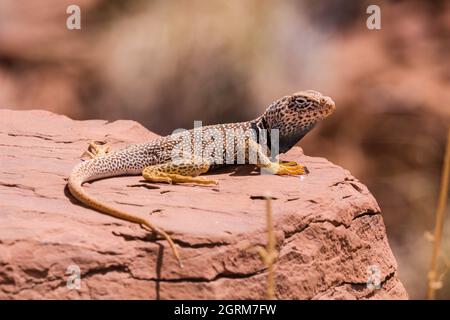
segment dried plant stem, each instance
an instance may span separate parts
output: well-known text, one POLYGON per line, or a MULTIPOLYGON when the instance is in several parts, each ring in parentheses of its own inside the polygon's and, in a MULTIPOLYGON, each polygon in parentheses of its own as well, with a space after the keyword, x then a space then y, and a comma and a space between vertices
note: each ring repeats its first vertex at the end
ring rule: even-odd
POLYGON ((267 233, 268 239, 266 248, 260 247, 257 248, 260 255, 264 263, 268 269, 268 278, 266 296, 268 300, 275 300, 275 282, 274 275, 273 264, 277 256, 275 249, 275 236, 273 228, 272 213, 271 197, 267 195, 266 200, 266 213, 267 229, 267 233))
POLYGON ((436 282, 438 278, 438 265, 440 253, 440 246, 442 234, 447 200, 448 192, 449 181, 450 171, 450 128, 448 132, 447 143, 443 167, 443 170, 441 178, 440 192, 438 204, 436 212, 436 218, 434 236, 432 257, 431 262, 430 269, 428 275, 428 280, 427 299, 435 299, 435 295, 437 287, 436 282))
POLYGON ((275 237, 273 229, 272 214, 271 198, 269 196, 266 200, 266 214, 268 235, 268 239, 267 252, 270 258, 268 260, 268 280, 267 295, 267 299, 271 299, 271 300, 275 298, 274 287, 274 279, 273 262, 275 258, 275 237))

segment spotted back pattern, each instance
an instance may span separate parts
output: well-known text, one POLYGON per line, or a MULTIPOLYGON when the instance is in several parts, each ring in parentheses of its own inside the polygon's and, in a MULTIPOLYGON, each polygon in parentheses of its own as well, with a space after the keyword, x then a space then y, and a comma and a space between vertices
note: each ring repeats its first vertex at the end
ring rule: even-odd
POLYGON ((332 99, 316 91, 308 90, 283 97, 271 103, 262 116, 250 121, 244 122, 207 126, 197 129, 187 130, 181 133, 159 138, 146 143, 131 145, 124 149, 110 153, 105 156, 82 162, 74 169, 73 174, 79 179, 84 182, 102 178, 127 174, 140 174, 144 168, 151 165, 167 163, 173 160, 174 148, 180 148, 185 151, 196 145, 196 138, 200 143, 199 148, 203 151, 209 148, 211 159, 217 161, 220 157, 223 163, 229 163, 230 157, 235 161, 238 156, 237 152, 230 154, 226 152, 226 148, 232 145, 236 151, 246 139, 255 137, 254 129, 259 130, 266 130, 269 134, 271 129, 279 129, 279 152, 283 153, 287 151, 294 145, 321 120, 331 114, 335 110, 335 105, 332 99), (230 132, 235 133, 230 136, 230 132))

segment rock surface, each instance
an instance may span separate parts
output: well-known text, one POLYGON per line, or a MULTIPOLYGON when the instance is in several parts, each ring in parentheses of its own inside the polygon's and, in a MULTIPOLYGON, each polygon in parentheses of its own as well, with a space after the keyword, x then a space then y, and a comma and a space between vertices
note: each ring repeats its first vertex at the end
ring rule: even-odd
POLYGON ((232 168, 216 172, 210 176, 220 181, 219 186, 160 185, 145 183, 139 176, 112 178, 84 185, 92 195, 125 210, 151 216, 153 222, 171 232, 179 248, 185 266, 180 270, 165 241, 154 237, 139 226, 98 213, 81 205, 68 194, 65 185, 69 174, 90 140, 107 141, 115 149, 130 143, 145 141, 157 137, 134 121, 74 121, 66 117, 42 111, 0 111, 0 299, 39 298, 71 299, 84 298, 189 299, 193 298, 228 299, 256 299, 265 297, 267 274, 266 269, 255 250, 255 246, 266 244, 265 202, 261 197, 268 192, 277 199, 272 201, 278 256, 275 266, 276 297, 280 299, 397 299, 409 297, 397 276, 397 265, 389 246, 382 217, 376 201, 366 188, 347 171, 323 159, 305 156, 300 148, 295 148, 283 157, 307 165, 311 173, 303 178, 261 175, 251 167, 232 168), (371 268, 380 275, 381 289, 367 288, 366 284, 371 268), (69 288, 71 268, 80 268, 80 289, 69 288))

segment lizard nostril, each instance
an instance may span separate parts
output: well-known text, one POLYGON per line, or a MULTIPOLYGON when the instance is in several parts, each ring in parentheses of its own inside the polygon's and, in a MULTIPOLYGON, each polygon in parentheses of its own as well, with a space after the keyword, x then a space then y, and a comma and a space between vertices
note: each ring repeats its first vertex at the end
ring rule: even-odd
POLYGON ((326 97, 321 98, 321 104, 329 109, 334 110, 335 108, 335 104, 333 100, 331 98, 326 96, 326 97))

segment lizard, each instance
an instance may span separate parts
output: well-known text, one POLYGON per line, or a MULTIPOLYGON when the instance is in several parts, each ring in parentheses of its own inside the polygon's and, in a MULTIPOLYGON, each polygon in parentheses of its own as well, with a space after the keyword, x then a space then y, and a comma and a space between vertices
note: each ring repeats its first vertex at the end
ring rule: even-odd
MULTIPOLYGON (((270 148, 263 148, 261 142, 250 133, 257 133, 266 130, 266 142, 270 141, 272 148, 274 138, 278 138, 278 153, 285 153, 301 140, 319 121, 329 116, 335 109, 335 103, 331 98, 313 90, 305 90, 286 96, 272 102, 261 116, 250 121, 234 123, 212 125, 189 130, 184 133, 185 140, 180 145, 193 153, 186 157, 175 158, 176 150, 180 135, 174 134, 158 138, 145 143, 134 144, 118 151, 110 152, 110 147, 91 142, 86 153, 91 159, 80 163, 75 166, 69 177, 67 185, 70 192, 75 198, 89 207, 108 215, 138 224, 166 239, 178 263, 182 267, 181 258, 172 239, 166 231, 155 225, 148 219, 136 214, 129 213, 102 202, 88 194, 82 187, 83 183, 99 179, 125 175, 137 175, 142 174, 145 180, 154 183, 186 183, 207 185, 219 183, 215 180, 199 176, 220 166, 225 162, 230 163, 230 155, 225 152, 217 152, 214 158, 202 157, 192 152, 186 144, 190 143, 206 132, 213 132, 216 136, 214 140, 229 143, 232 147, 243 146, 246 151, 243 164, 250 164, 250 152, 258 156, 253 164, 276 175, 300 175, 308 173, 308 169, 304 166, 291 161, 280 162, 275 160, 277 155, 269 157, 270 148), (239 132, 231 138, 225 134, 230 131, 239 132), (277 137, 272 133, 277 131, 277 137)), ((235 163, 239 154, 234 150, 231 154, 231 161, 235 163)), ((200 151, 204 151, 207 145, 206 141, 200 141, 200 151)))

